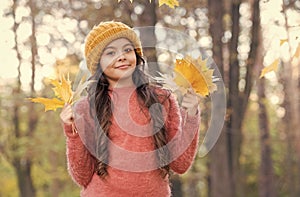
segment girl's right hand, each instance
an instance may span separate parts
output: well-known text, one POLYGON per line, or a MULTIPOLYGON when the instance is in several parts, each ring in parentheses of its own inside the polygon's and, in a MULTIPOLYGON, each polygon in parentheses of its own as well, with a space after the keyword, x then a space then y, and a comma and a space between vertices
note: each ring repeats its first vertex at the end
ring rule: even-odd
POLYGON ((63 108, 60 114, 60 118, 63 123, 68 124, 72 124, 74 120, 74 117, 72 108, 70 104, 66 104, 63 108))

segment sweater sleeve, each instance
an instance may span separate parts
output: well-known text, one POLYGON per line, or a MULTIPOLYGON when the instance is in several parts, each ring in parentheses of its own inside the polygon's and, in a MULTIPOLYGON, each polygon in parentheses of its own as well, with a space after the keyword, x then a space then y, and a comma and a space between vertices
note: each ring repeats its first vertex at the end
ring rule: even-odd
POLYGON ((175 99, 172 95, 169 100, 169 103, 167 107, 168 113, 166 122, 166 126, 168 133, 168 141, 169 147, 171 154, 171 160, 170 167, 175 173, 182 174, 186 172, 191 166, 195 158, 198 146, 199 131, 200 119, 200 110, 198 107, 198 112, 195 116, 191 116, 187 114, 187 113, 184 109, 180 109, 175 99))
MULTIPOLYGON (((95 159, 90 153, 85 146, 79 134, 78 133, 88 132, 86 131, 79 131, 75 134, 72 130, 72 125, 68 125, 64 124, 64 131, 67 139, 66 140, 66 152, 67 156, 68 168, 69 173, 74 181, 75 182, 79 185, 83 187, 86 187, 89 183, 90 182, 95 171, 95 165, 96 161, 95 159)), ((76 114, 82 114, 83 116, 81 117, 84 117, 85 113, 82 109, 87 109, 84 102, 80 102, 76 105, 74 110, 76 114)), ((76 129, 79 128, 85 128, 80 125, 76 125, 76 129)))

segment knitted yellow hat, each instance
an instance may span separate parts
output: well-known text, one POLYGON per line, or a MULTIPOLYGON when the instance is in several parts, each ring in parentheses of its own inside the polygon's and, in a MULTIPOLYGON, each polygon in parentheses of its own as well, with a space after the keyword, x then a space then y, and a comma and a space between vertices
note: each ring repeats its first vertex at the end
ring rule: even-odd
POLYGON ((140 56, 143 56, 141 43, 139 38, 133 30, 133 29, 123 23, 119 22, 111 21, 106 22, 102 22, 97 26, 94 27, 89 33, 86 38, 85 47, 85 55, 87 66, 92 75, 97 71, 97 65, 100 59, 103 49, 111 42, 116 39, 121 38, 127 38, 131 41, 135 48, 137 52, 140 56))

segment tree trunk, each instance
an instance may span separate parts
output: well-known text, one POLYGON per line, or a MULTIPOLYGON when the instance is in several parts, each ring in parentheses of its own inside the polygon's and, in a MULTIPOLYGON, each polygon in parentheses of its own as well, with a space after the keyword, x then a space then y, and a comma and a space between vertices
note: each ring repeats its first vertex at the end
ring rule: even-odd
POLYGON ((237 192, 236 187, 238 183, 239 178, 239 173, 240 169, 239 162, 240 150, 242 134, 241 133, 241 125, 242 121, 241 106, 240 107, 241 102, 238 85, 239 83, 239 71, 238 50, 237 52, 238 44, 238 39, 240 30, 239 23, 240 15, 239 10, 241 2, 240 0, 233 0, 231 8, 232 22, 232 38, 230 44, 230 56, 229 63, 230 61, 229 76, 229 90, 228 107, 230 114, 228 123, 226 121, 228 143, 229 161, 229 172, 230 176, 228 181, 230 185, 229 189, 232 191, 232 197, 237 196, 237 192))
POLYGON ((299 171, 298 168, 297 163, 295 159, 295 152, 294 145, 295 137, 291 126, 290 121, 292 118, 290 100, 289 93, 288 89, 290 88, 287 82, 286 78, 290 76, 291 76, 290 69, 288 69, 288 65, 284 64, 283 66, 285 71, 281 73, 279 77, 280 77, 281 84, 283 85, 284 101, 281 106, 285 109, 285 114, 282 120, 283 127, 282 128, 283 131, 286 135, 286 157, 285 155, 286 172, 285 170, 287 184, 288 196, 293 197, 298 197, 297 192, 297 186, 298 188, 297 179, 297 175, 299 171))
MULTIPOLYGON (((59 196, 60 190, 61 192, 61 187, 59 186, 63 183, 57 178, 56 174, 53 178, 53 182, 52 180, 51 185, 49 189, 50 191, 51 196, 59 196)), ((58 154, 54 151, 50 151, 49 156, 49 157, 52 162, 51 161, 51 166, 52 172, 55 172, 59 166, 57 158, 58 158, 58 154)))
MULTIPOLYGON (((258 123, 260 134, 260 156, 259 185, 258 183, 259 195, 261 197, 274 197, 276 196, 274 175, 272 158, 271 143, 269 124, 269 121, 265 101, 266 103, 265 86, 265 80, 266 79, 262 78, 257 80, 257 91, 259 108, 258 117, 258 123)), ((257 69, 256 72, 256 76, 258 76, 260 71, 263 67, 263 44, 262 33, 260 23, 259 0, 254 0, 253 9, 254 9, 253 16, 257 22, 255 28, 257 28, 257 35, 255 36, 257 41, 257 49, 253 55, 255 58, 255 65, 257 69)))
POLYGON ((151 1, 151 4, 147 1, 141 1, 141 2, 145 7, 143 13, 139 16, 139 20, 137 22, 136 26, 140 27, 145 26, 153 27, 148 29, 147 28, 147 31, 144 30, 140 35, 141 41, 142 43, 144 56, 148 64, 149 68, 149 72, 152 76, 156 76, 157 75, 158 67, 157 63, 156 46, 157 41, 154 29, 157 22, 157 18, 156 9, 157 8, 156 1, 151 1))
POLYGON ((258 88, 258 96, 259 112, 258 116, 259 116, 260 141, 261 156, 259 184, 259 196, 262 197, 275 197, 276 192, 275 191, 274 179, 273 164, 271 156, 271 143, 269 127, 269 123, 266 106, 265 103, 266 99, 265 92, 265 81, 263 77, 262 79, 258 80, 257 84, 258 88))
POLYGON ((230 180, 229 168, 228 164, 229 164, 228 158, 229 158, 227 147, 227 138, 226 134, 225 129, 223 129, 219 138, 218 141, 213 148, 210 153, 209 172, 209 187, 208 192, 209 192, 208 196, 211 197, 219 197, 220 195, 223 197, 231 197, 233 192, 230 188, 230 184, 229 180, 230 180))
MULTIPOLYGON (((217 142, 213 148, 210 153, 210 161, 208 165, 209 170, 208 183, 209 188, 208 191, 208 197, 218 197, 221 195, 224 197, 232 197, 232 192, 229 180, 230 180, 229 167, 229 158, 228 145, 226 133, 226 128, 224 127, 219 138, 217 142)), ((224 6, 224 2, 220 2, 219 0, 208 0, 209 18, 210 24, 209 31, 212 38, 213 46, 212 50, 213 52, 213 58, 218 67, 221 74, 224 78, 223 59, 223 54, 222 45, 223 47, 222 39, 224 31, 223 24, 224 6)))
POLYGON ((171 193, 172 197, 183 197, 182 184, 180 177, 177 175, 173 175, 171 181, 171 193))
POLYGON ((210 24, 209 28, 209 32, 212 37, 212 42, 213 46, 212 47, 213 55, 213 59, 217 66, 222 76, 224 76, 223 61, 223 46, 222 39, 224 32, 223 22, 224 10, 224 5, 223 0, 212 0, 208 1, 208 10, 209 24, 210 24))
POLYGON ((230 189, 234 192, 232 196, 241 196, 245 194, 243 190, 244 186, 243 180, 244 180, 241 176, 239 159, 241 151, 242 137, 242 125, 244 118, 245 112, 247 108, 249 96, 253 85, 253 70, 255 59, 257 52, 258 41, 258 37, 260 29, 260 17, 259 0, 254 0, 251 2, 252 8, 252 24, 251 35, 252 41, 250 45, 250 50, 247 62, 245 81, 245 87, 243 91, 239 87, 240 78, 240 74, 238 54, 237 47, 238 49, 238 41, 240 30, 239 22, 240 18, 240 8, 241 0, 233 0, 231 8, 232 18, 232 38, 230 44, 230 56, 229 63, 230 61, 229 76, 229 97, 228 102, 229 116, 229 120, 226 125, 227 127, 228 140, 229 162, 229 173, 232 175, 230 181, 231 185, 230 189))
MULTIPOLYGON (((189 173, 188 177, 185 177, 184 185, 185 191, 185 195, 183 196, 194 197, 200 197, 201 195, 200 190, 199 192, 199 187, 198 185, 200 180, 199 179, 199 174, 203 173, 204 172, 199 172, 195 165, 194 165, 193 165, 189 171, 189 173)), ((195 164, 196 164, 198 159, 202 159, 197 157, 196 156, 195 160, 194 164, 195 164)), ((200 162, 199 160, 198 162, 200 162)))
POLYGON ((285 115, 284 120, 286 120, 284 124, 288 141, 287 144, 288 147, 287 164, 289 168, 288 174, 290 185, 289 183, 290 196, 294 197, 300 195, 300 189, 298 186, 300 182, 300 147, 299 142, 300 138, 299 129, 300 131, 299 121, 300 117, 299 106, 299 92, 295 91, 298 87, 298 76, 294 75, 294 73, 299 73, 298 66, 293 64, 292 60, 292 56, 290 34, 287 11, 288 8, 285 1, 282 1, 282 7, 283 13, 285 20, 285 25, 289 47, 289 61, 284 62, 283 82, 284 90, 284 101, 285 115))
MULTIPOLYGON (((21 197, 35 197, 35 190, 31 176, 32 160, 29 156, 25 154, 21 155, 16 154, 12 160, 12 163, 15 169, 18 181, 19 192, 21 197)), ((19 103, 18 98, 15 102, 14 112, 14 116, 13 120, 15 125, 14 130, 16 140, 20 140, 22 138, 31 138, 36 126, 37 121, 37 117, 35 112, 33 103, 29 103, 28 118, 28 126, 26 132, 21 132, 20 125, 19 103)), ((37 50, 35 36, 35 7, 34 2, 31 0, 29 2, 29 6, 31 10, 32 34, 30 38, 32 57, 32 75, 30 87, 31 87, 31 97, 33 97, 35 92, 34 86, 35 82, 35 59, 37 54, 37 50)), ((20 65, 18 68, 18 86, 16 90, 19 94, 21 90, 20 73, 20 65)), ((27 147, 20 147, 17 143, 13 148, 18 151, 18 149, 23 148, 27 149, 27 147)), ((17 1, 14 1, 13 10, 15 11, 17 5, 17 1)), ((16 41, 16 50, 18 54, 18 49, 17 47, 18 43, 16 41)), ((20 63, 22 57, 18 56, 20 63)), ((17 29, 17 24, 15 24, 14 28, 17 29)))
POLYGON ((13 164, 14 168, 15 168, 18 180, 18 185, 20 193, 20 197, 34 197, 35 195, 35 190, 31 176, 31 161, 26 159, 19 158, 15 158, 15 162, 13 164))

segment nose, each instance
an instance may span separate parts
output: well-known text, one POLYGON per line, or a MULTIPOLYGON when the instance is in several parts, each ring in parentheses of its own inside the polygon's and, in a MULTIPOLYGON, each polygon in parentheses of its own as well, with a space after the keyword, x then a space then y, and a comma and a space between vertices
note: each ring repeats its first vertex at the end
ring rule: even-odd
POLYGON ((117 60, 119 61, 123 61, 127 58, 126 57, 124 53, 122 51, 119 55, 117 60))

